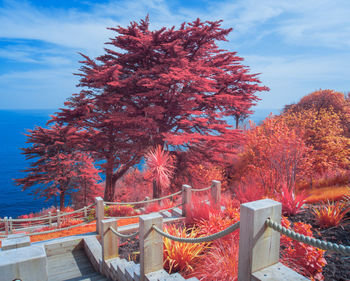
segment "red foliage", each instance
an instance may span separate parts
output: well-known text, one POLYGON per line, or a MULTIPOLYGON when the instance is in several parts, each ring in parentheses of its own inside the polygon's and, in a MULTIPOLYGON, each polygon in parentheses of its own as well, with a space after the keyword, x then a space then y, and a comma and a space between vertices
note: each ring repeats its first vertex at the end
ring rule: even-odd
POLYGON ((149 17, 139 23, 133 22, 127 28, 119 26, 111 29, 116 35, 108 44, 116 49, 105 49, 106 53, 95 60, 83 55, 80 85, 87 88, 69 100, 55 119, 87 130, 89 137, 83 140, 88 149, 93 152, 98 159, 105 161, 102 168, 106 176, 105 200, 110 201, 114 199, 114 184, 127 170, 138 162, 150 146, 172 146, 172 151, 182 151, 194 147, 203 160, 216 153, 226 151, 225 143, 236 143, 241 138, 238 132, 230 127, 224 117, 236 114, 250 113, 249 109, 258 99, 255 93, 269 89, 261 86, 256 74, 248 74, 249 69, 241 64, 242 58, 238 57, 235 52, 229 52, 218 48, 217 42, 225 40, 232 29, 221 29, 221 21, 207 21, 203 22, 198 19, 190 23, 183 23, 180 28, 163 28, 153 31, 149 29, 149 17))
POLYGON ((302 207, 306 202, 307 194, 306 196, 305 192, 301 191, 297 194, 296 193, 293 189, 289 189, 284 185, 281 190, 281 194, 277 194, 277 200, 281 202, 282 204, 282 213, 286 215, 294 215, 300 212, 302 207))
POLYGON ((225 240, 220 239, 216 241, 214 248, 213 246, 210 251, 204 255, 201 261, 200 265, 195 268, 195 272, 188 276, 193 276, 198 278, 199 280, 208 281, 220 281, 225 280, 236 281, 238 273, 238 261, 239 245, 238 240, 233 239, 225 240))
POLYGON ((153 198, 159 198, 162 194, 169 191, 170 181, 173 175, 174 166, 173 165, 173 159, 168 152, 164 151, 161 146, 158 145, 156 148, 152 149, 145 154, 146 167, 146 171, 147 179, 151 179, 153 183, 153 198))
POLYGON ((35 196, 44 197, 48 199, 59 194, 60 198, 60 209, 63 209, 65 205, 65 195, 70 194, 80 188, 81 179, 88 185, 96 185, 97 176, 97 171, 92 164, 92 160, 89 160, 89 156, 78 151, 77 139, 82 138, 82 133, 71 127, 55 124, 47 128, 36 127, 34 130, 28 130, 27 141, 31 146, 22 149, 27 159, 37 159, 31 164, 31 168, 24 170, 28 173, 26 177, 15 180, 17 184, 21 186, 23 191, 35 185, 37 186, 34 192, 35 196))
POLYGON ((327 204, 322 204, 319 206, 313 207, 312 211, 315 216, 316 222, 321 228, 326 228, 340 225, 344 220, 344 219, 349 211, 350 211, 350 207, 344 202, 340 201, 336 202, 329 202, 329 200, 327 204))
POLYGON ((193 224, 202 220, 208 220, 210 216, 211 213, 215 214, 219 212, 209 204, 206 203, 209 201, 205 200, 208 198, 197 196, 192 196, 190 211, 186 217, 186 224, 189 225, 193 225, 193 224))
POLYGON ((265 197, 266 192, 264 188, 259 184, 258 184, 252 180, 252 178, 248 179, 250 180, 246 179, 243 183, 238 183, 237 187, 234 189, 235 193, 235 197, 241 204, 254 201, 259 200, 265 197))
POLYGON ((105 216, 114 217, 133 216, 137 214, 137 213, 134 208, 130 205, 111 205, 105 207, 105 216))
MULTIPOLYGON (((327 264, 326 260, 324 258, 324 253, 325 251, 308 245, 304 243, 291 239, 282 235, 281 238, 281 245, 283 249, 281 252, 282 256, 282 262, 294 270, 310 278, 315 278, 312 280, 324 280, 322 272, 323 267, 327 264)), ((311 225, 300 222, 295 222, 293 228, 295 232, 308 236, 313 237, 313 234, 311 230, 311 225)), ((290 229, 290 222, 286 218, 282 218, 282 225, 290 229)))
POLYGON ((178 205, 175 202, 168 199, 163 199, 160 205, 159 202, 151 203, 145 208, 145 213, 148 214, 146 213, 158 212, 158 211, 167 209, 176 206, 174 205, 178 205))
POLYGON ((116 183, 115 186, 116 191, 114 201, 119 202, 135 202, 144 200, 146 196, 150 195, 152 191, 151 184, 145 180, 145 173, 136 168, 132 168, 119 179, 116 183))

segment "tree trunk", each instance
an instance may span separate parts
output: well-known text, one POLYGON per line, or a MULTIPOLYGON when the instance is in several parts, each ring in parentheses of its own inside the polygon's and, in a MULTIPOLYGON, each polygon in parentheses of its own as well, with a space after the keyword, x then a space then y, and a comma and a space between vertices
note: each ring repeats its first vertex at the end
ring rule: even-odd
POLYGON ((60 210, 62 211, 64 209, 65 205, 65 191, 61 191, 60 196, 60 210))
POLYGON ((239 116, 237 115, 235 115, 236 129, 238 129, 239 125, 239 116))
POLYGON ((153 180, 153 198, 159 198, 160 196, 160 190, 159 185, 158 185, 156 180, 153 180))
POLYGON ((107 162, 106 175, 105 187, 104 196, 104 200, 106 201, 113 202, 114 200, 114 193, 113 174, 113 165, 108 163, 107 162))

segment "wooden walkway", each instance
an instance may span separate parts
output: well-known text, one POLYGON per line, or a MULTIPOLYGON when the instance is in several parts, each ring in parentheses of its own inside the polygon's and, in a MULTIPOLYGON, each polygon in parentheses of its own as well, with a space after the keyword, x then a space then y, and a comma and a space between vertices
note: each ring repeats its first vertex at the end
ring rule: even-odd
POLYGON ((95 271, 92 265, 88 259, 83 249, 75 250, 70 252, 62 254, 50 256, 47 260, 48 270, 48 280, 51 281, 106 281, 110 280, 95 271))

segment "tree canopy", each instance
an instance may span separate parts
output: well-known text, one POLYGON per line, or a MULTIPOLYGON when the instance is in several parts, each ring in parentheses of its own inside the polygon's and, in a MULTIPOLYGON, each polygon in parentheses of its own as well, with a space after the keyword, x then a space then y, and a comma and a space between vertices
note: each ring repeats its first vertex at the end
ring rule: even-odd
POLYGON ((65 102, 66 108, 61 109, 53 120, 86 130, 88 134, 83 140, 87 151, 93 151, 96 159, 103 161, 102 168, 106 175, 105 200, 113 200, 115 182, 131 167, 137 163, 148 149, 158 145, 174 151, 192 148, 208 159, 214 154, 228 149, 224 143, 234 144, 241 138, 239 132, 228 125, 224 117, 249 113, 249 109, 258 99, 256 92, 267 91, 267 87, 261 86, 256 74, 249 74, 249 68, 241 64, 242 59, 236 53, 219 49, 217 42, 224 41, 232 29, 221 29, 221 21, 202 21, 198 19, 190 23, 184 23, 178 28, 163 28, 153 31, 149 30, 149 18, 133 23, 126 27, 109 28, 117 33, 106 44, 112 48, 106 48, 104 54, 93 60, 85 55, 80 70, 80 85, 84 89, 65 102))

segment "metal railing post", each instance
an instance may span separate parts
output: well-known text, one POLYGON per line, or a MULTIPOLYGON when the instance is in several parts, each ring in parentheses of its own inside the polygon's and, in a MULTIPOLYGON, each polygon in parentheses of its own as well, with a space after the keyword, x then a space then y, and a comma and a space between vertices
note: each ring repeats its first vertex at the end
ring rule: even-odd
POLYGON ((139 226, 140 248, 140 280, 143 281, 147 280, 145 275, 149 273, 157 271, 163 269, 163 237, 152 229, 152 225, 156 225, 159 229, 163 229, 162 228, 163 217, 158 213, 150 213, 152 214, 142 215, 139 218, 139 226))
POLYGON ((265 223, 266 219, 269 218, 279 223, 281 222, 281 213, 282 207, 281 203, 268 199, 264 199, 256 201, 242 204, 240 208, 240 228, 239 251, 238 274, 238 281, 243 281, 252 280, 252 273, 275 264, 279 261, 280 238, 280 234, 272 229, 267 227, 265 223))

